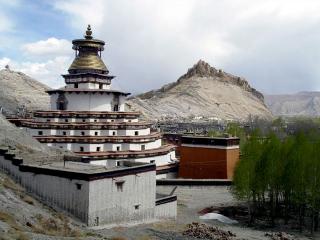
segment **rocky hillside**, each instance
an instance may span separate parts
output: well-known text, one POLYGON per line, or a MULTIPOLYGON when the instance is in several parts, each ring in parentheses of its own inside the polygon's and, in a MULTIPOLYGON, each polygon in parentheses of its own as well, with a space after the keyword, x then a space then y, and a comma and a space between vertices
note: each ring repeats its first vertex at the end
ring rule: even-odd
POLYGON ((296 94, 278 95, 266 95, 266 103, 274 115, 281 116, 310 116, 314 117, 316 116, 320 116, 320 92, 300 92, 296 94))
POLYGON ((45 109, 49 109, 49 96, 45 91, 49 89, 49 87, 39 82, 20 72, 12 71, 8 69, 0 70, 0 107, 7 113, 13 113, 17 112, 18 108, 22 109, 24 105, 27 110, 45 109))
POLYGON ((18 128, 14 125, 8 122, 3 115, 0 114, 0 147, 10 148, 16 155, 23 158, 25 162, 30 162, 34 163, 39 162, 43 163, 47 161, 62 161, 64 155, 73 156, 73 153, 59 148, 49 147, 44 144, 42 144, 30 136, 25 130, 18 128))
POLYGON ((156 120, 175 119, 179 120, 188 119, 217 119, 226 120, 245 121, 249 116, 267 119, 271 119, 272 115, 264 103, 264 98, 262 94, 250 86, 245 79, 223 72, 212 67, 207 63, 201 60, 186 72, 187 73, 180 77, 176 82, 168 84, 157 90, 153 90, 136 96, 129 99, 128 104, 131 109, 141 111, 147 118, 156 120))

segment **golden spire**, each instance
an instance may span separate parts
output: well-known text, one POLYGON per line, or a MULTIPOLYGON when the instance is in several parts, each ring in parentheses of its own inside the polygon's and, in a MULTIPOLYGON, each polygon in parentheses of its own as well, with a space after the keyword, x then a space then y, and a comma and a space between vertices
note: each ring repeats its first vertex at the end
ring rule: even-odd
POLYGON ((76 39, 72 41, 73 45, 73 48, 76 52, 76 56, 74 60, 68 70, 70 74, 71 73, 91 72, 108 73, 108 70, 101 58, 101 51, 103 51, 105 43, 101 40, 95 39, 92 36, 91 26, 88 25, 83 39, 76 39))
POLYGON ((92 33, 90 24, 88 24, 86 32, 86 33, 85 37, 84 35, 85 39, 92 39, 93 37, 92 38, 92 33))

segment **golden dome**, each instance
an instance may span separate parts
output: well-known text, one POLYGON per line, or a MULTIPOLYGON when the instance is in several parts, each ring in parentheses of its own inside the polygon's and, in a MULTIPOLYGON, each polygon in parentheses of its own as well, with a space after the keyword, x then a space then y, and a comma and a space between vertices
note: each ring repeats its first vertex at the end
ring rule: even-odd
POLYGON ((69 70, 87 70, 91 69, 96 70, 100 70, 105 72, 108 71, 106 66, 102 60, 98 55, 93 52, 86 52, 88 53, 83 53, 75 58, 70 67, 69 66, 69 70))

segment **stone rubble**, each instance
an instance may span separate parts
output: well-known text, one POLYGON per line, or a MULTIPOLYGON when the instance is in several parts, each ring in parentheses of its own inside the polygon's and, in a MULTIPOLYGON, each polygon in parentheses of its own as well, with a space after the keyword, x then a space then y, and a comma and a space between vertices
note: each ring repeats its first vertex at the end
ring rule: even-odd
POLYGON ((183 232, 183 235, 196 238, 203 239, 222 240, 232 240, 232 239, 237 236, 233 233, 229 231, 222 230, 217 227, 208 225, 203 223, 194 222, 192 223, 187 225, 187 229, 183 232))

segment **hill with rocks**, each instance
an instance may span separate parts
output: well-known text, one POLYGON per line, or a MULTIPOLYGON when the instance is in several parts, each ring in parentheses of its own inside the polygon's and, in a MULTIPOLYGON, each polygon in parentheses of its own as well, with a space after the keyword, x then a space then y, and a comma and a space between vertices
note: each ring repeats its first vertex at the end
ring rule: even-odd
POLYGON ((295 94, 271 95, 266 95, 266 103, 274 115, 279 116, 286 116, 290 117, 295 116, 300 116, 315 117, 320 116, 320 92, 300 92, 295 94))
POLYGON ((198 119, 228 120, 235 121, 246 121, 249 117, 256 118, 271 119, 272 115, 264 103, 264 98, 263 94, 251 87, 245 79, 230 74, 214 68, 204 61, 201 60, 191 68, 175 82, 166 85, 159 89, 150 91, 130 98, 128 102, 129 108, 134 110, 141 111, 146 118, 154 120, 175 120, 198 119))
POLYGON ((35 80, 21 72, 13 71, 9 69, 0 70, 0 108, 2 108, 3 112, 10 114, 15 113, 20 109, 25 109, 29 111, 40 109, 46 110, 49 109, 49 95, 45 91, 49 89, 49 87, 35 80))

